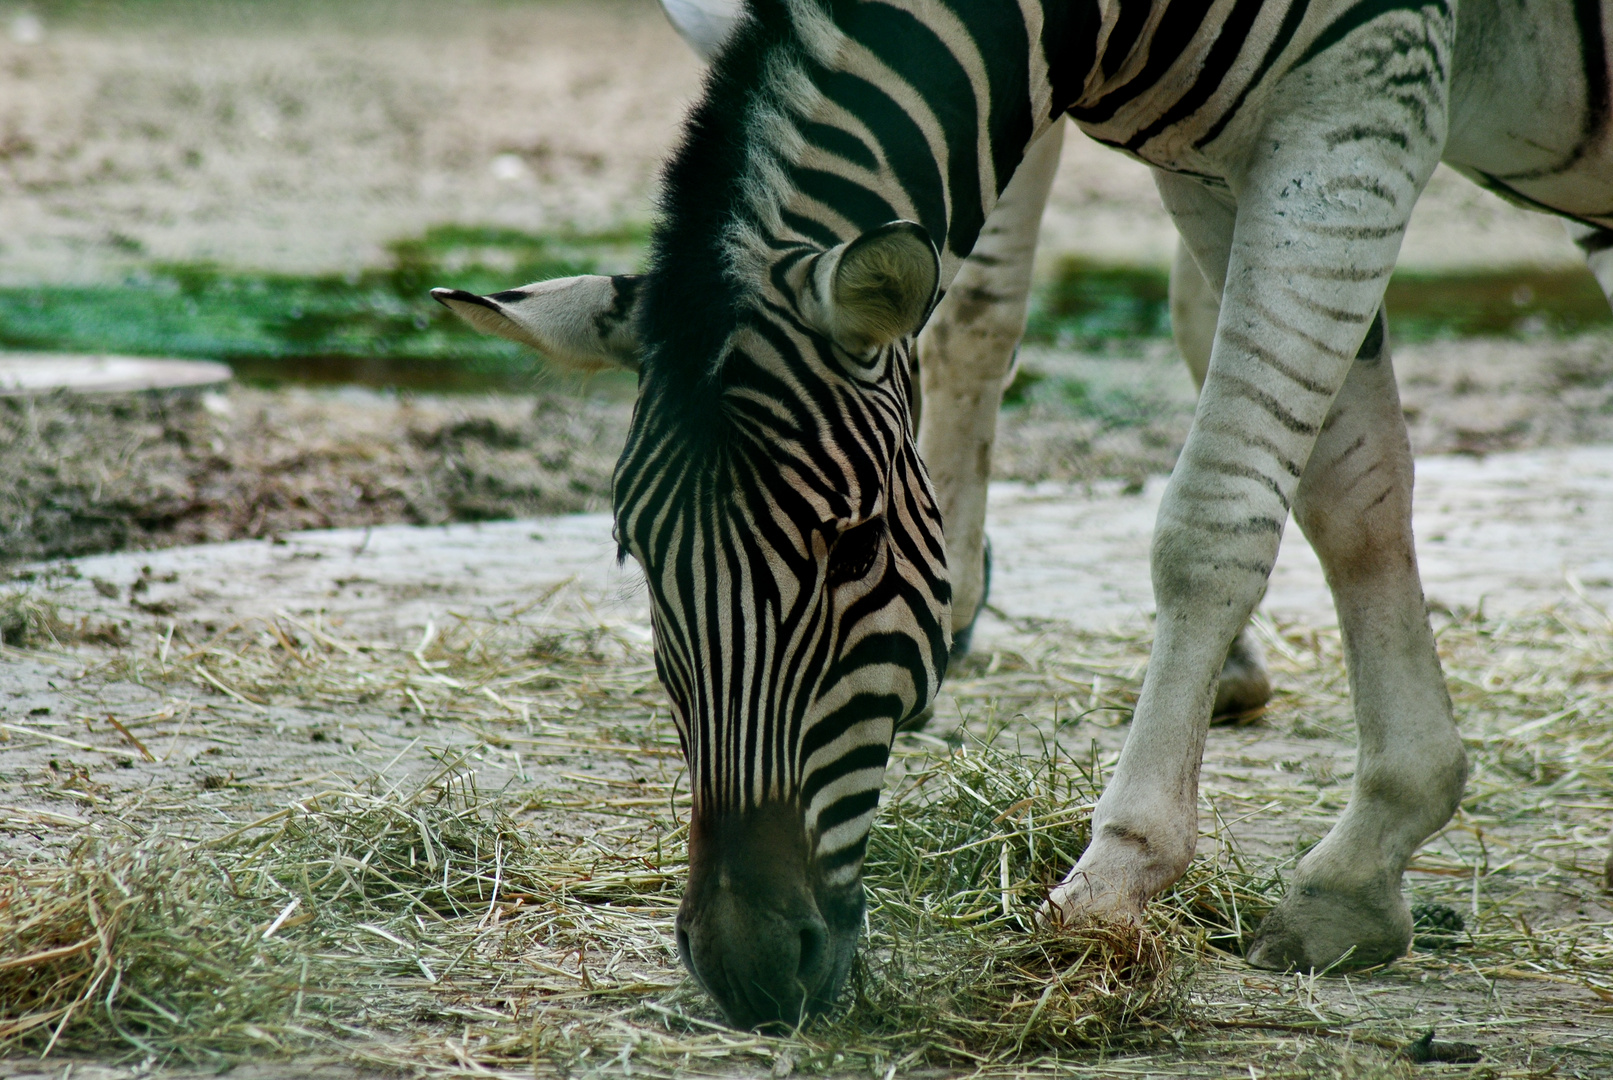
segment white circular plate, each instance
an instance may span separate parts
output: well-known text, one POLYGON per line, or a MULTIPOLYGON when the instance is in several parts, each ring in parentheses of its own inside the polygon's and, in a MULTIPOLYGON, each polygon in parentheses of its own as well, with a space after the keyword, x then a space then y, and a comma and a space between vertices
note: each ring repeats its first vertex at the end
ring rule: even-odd
POLYGON ((34 353, 0 354, 0 396, 27 396, 65 390, 80 393, 114 393, 210 387, 226 383, 233 377, 229 366, 214 362, 117 356, 34 353))

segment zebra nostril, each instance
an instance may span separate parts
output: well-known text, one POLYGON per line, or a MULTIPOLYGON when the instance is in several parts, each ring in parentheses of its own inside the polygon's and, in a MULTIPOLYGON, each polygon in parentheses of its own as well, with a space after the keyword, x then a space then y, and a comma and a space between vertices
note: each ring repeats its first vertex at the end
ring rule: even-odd
POLYGON ((798 980, 809 997, 819 989, 828 966, 828 939, 827 928, 817 921, 804 926, 799 932, 799 949, 797 971, 798 980))
POLYGON ((700 977, 693 960, 689 934, 679 920, 679 924, 675 928, 675 942, 680 959, 687 970, 696 975, 697 980, 700 977))

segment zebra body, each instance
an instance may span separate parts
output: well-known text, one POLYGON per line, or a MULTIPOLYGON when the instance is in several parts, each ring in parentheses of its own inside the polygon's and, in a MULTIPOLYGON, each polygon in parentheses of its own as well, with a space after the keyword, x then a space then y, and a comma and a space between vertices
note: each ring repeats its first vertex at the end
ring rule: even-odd
POLYGON ((1411 932, 1399 878, 1414 849, 1453 813, 1467 769, 1423 606, 1410 529, 1411 463, 1385 343, 1381 298, 1413 203, 1441 155, 1509 195, 1571 215, 1598 253, 1612 203, 1603 4, 1558 0, 1509 6, 1453 0, 1172 0, 1150 4, 1096 0, 756 0, 716 63, 666 178, 650 271, 641 279, 580 278, 482 298, 443 290, 438 297, 480 325, 577 360, 618 361, 630 351, 641 372, 638 407, 614 484, 618 543, 643 565, 651 593, 657 666, 671 698, 693 783, 691 875, 677 930, 683 957, 736 1024, 792 1023, 832 1002, 849 966, 862 910, 860 863, 894 727, 927 706, 944 671, 954 617, 941 515, 911 431, 910 342, 941 291, 956 309, 995 243, 1022 250, 1034 190, 1006 233, 989 224, 1021 163, 1066 112, 1091 135, 1149 162, 1186 245, 1177 276, 1204 294, 1216 328, 1185 348, 1203 386, 1194 424, 1162 505, 1152 553, 1158 619, 1154 651, 1121 761, 1094 814, 1093 843, 1050 900, 1052 917, 1129 918, 1185 870, 1197 839, 1196 775, 1223 661, 1263 590, 1290 510, 1319 554, 1338 606, 1361 741, 1353 796, 1338 825, 1299 865, 1292 890, 1258 932, 1249 957, 1272 968, 1381 963, 1403 952, 1411 932))

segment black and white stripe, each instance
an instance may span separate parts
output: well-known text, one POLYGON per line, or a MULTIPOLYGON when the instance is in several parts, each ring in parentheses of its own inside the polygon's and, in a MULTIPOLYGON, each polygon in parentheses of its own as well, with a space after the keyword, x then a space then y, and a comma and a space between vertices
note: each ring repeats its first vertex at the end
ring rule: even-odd
POLYGON ((698 802, 733 813, 765 801, 799 799, 822 856, 860 852, 862 838, 837 827, 841 820, 867 824, 880 784, 884 747, 896 722, 928 702, 939 676, 947 589, 940 527, 911 444, 905 343, 878 357, 883 373, 849 375, 827 341, 803 320, 790 275, 806 259, 897 219, 917 222, 938 243, 944 282, 956 273, 1030 140, 1068 110, 1095 137, 1196 174, 1208 172, 1196 149, 1222 133, 1230 110, 1335 27, 1321 5, 1179 0, 1167 4, 833 3, 817 0, 757 0, 713 70, 679 152, 667 169, 662 218, 637 324, 644 357, 639 410, 617 474, 618 539, 644 564, 653 590, 658 661, 681 720, 698 802), (879 531, 877 564, 854 608, 833 598, 830 561, 864 521, 879 531), (860 642, 878 625, 879 658, 860 642))
MULTIPOLYGON (((886 347, 854 372, 775 298, 737 317, 719 373, 662 372, 652 354, 646 357, 643 394, 616 474, 617 540, 643 564, 650 586, 658 670, 673 702, 699 814, 742 814, 766 803, 797 803, 817 857, 834 884, 855 880, 895 726, 928 705, 944 670, 949 595, 939 519, 911 438, 905 346, 886 347)), ((802 247, 779 260, 779 279, 813 256, 802 247)))
MULTIPOLYGON (((928 706, 946 666, 950 596, 941 523, 911 432, 910 341, 933 295, 954 279, 1030 144, 1067 113, 1091 136, 1150 163, 1196 268, 1220 306, 1197 419, 1165 499, 1154 549, 1160 631, 1125 754, 1094 819, 1094 844, 1053 900, 1067 911, 1122 915, 1178 877, 1194 850, 1197 764, 1221 662, 1263 588, 1291 508, 1297 508, 1336 588, 1351 652, 1365 778, 1342 823, 1299 868, 1297 888, 1252 956, 1276 966, 1383 961, 1404 945, 1398 878, 1412 849, 1448 817, 1465 771, 1422 608, 1409 527, 1409 459, 1383 347, 1381 299, 1412 206, 1440 156, 1512 197, 1579 219, 1594 264, 1613 220, 1606 42, 1609 4, 1580 0, 1463 0, 1460 29, 1451 0, 753 0, 715 62, 665 180, 650 269, 640 283, 583 278, 568 286, 618 331, 630 306, 641 392, 614 490, 618 544, 642 564, 651 590, 657 666, 672 701, 694 788, 691 885, 679 923, 684 955, 737 1023, 789 1021, 834 999, 856 938, 860 863, 896 725, 928 706), (1392 639, 1348 627, 1378 609, 1394 610, 1392 639), (789 915, 775 898, 794 889, 817 897, 789 915), (1379 893, 1350 892, 1366 866, 1379 893), (825 923, 836 958, 820 963, 825 923), (1355 515, 1336 525, 1326 499, 1355 515), (1378 700, 1405 713, 1390 727, 1378 700)), ((558 290, 534 287, 490 298, 440 294, 479 325, 584 359, 621 353, 583 319, 554 315, 558 290)))

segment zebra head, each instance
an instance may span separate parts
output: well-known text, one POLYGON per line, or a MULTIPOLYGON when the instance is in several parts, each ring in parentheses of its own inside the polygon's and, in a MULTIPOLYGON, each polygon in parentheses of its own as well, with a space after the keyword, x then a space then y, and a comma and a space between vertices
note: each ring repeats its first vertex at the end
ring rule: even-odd
POLYGON ((671 700, 691 783, 690 876, 675 930, 680 956, 736 1026, 793 1025, 832 1004, 847 975, 863 918, 862 862, 895 727, 929 706, 946 665, 950 617, 941 520, 914 445, 909 404, 909 345, 938 293, 939 261, 926 231, 911 222, 894 222, 832 247, 793 245, 777 251, 758 291, 741 298, 659 251, 659 265, 644 277, 575 277, 482 297, 445 289, 433 294, 479 328, 524 341, 573 366, 624 364, 639 368, 639 392, 630 432, 614 478, 615 535, 622 553, 638 560, 650 589, 656 668, 671 700), (703 283, 727 299, 714 307, 703 283))

